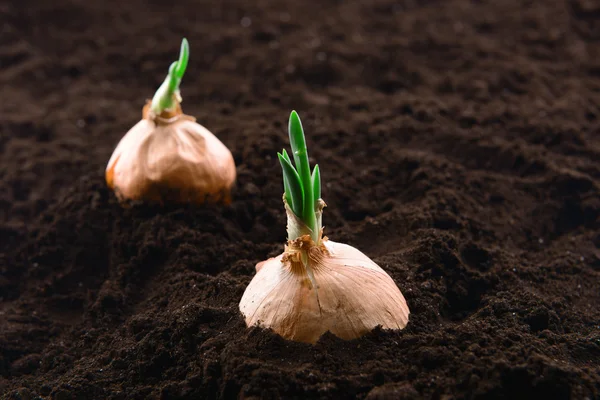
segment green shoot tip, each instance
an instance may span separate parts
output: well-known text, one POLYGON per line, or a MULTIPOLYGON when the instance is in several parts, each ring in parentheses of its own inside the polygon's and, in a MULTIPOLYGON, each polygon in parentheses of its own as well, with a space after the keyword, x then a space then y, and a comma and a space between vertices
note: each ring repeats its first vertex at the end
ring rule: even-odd
POLYGON ((176 78, 181 79, 184 74, 188 64, 189 54, 189 44, 186 38, 183 38, 182 40, 179 59, 175 68, 174 74, 176 78))

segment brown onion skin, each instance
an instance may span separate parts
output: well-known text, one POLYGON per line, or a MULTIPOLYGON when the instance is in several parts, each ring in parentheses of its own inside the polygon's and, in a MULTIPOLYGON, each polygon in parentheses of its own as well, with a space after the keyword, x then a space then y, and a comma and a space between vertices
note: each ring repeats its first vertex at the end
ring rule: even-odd
POLYGON ((152 114, 149 101, 143 109, 143 117, 119 142, 107 166, 105 174, 106 183, 116 194, 119 201, 138 200, 159 204, 178 203, 186 203, 201 204, 206 203, 231 204, 231 190, 236 178, 236 168, 232 154, 219 139, 201 125, 195 122, 195 118, 184 114, 179 106, 175 111, 162 113, 158 117, 152 114))

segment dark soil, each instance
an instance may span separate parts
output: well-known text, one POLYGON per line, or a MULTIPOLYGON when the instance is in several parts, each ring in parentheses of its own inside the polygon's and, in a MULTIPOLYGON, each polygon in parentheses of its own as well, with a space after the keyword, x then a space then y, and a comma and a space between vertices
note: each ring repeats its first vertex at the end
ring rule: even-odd
POLYGON ((230 399, 322 398, 399 399, 598 399, 600 395, 600 8, 591 1, 437 1, 150 1, 16 0, 0 3, 0 205, 0 391, 6 399, 230 399), (398 332, 378 331, 348 343, 328 334, 314 346, 286 341, 268 331, 246 328, 237 306, 257 262, 282 252, 286 236, 281 174, 275 152, 288 147, 287 120, 290 110, 297 109, 305 126, 310 153, 322 170, 326 236, 361 249, 393 276, 413 312, 407 329, 398 332), (191 42, 191 59, 182 89, 184 111, 214 132, 234 153, 239 177, 230 207, 120 206, 104 182, 104 168, 119 139, 141 118, 141 108, 161 82, 185 35, 191 42))

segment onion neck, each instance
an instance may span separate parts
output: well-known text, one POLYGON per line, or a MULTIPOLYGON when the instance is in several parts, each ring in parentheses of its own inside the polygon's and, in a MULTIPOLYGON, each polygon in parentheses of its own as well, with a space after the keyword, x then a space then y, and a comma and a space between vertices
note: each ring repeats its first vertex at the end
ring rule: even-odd
POLYGON ((318 301, 317 283, 314 275, 313 266, 309 260, 314 257, 316 248, 324 249, 323 242, 322 215, 322 211, 326 204, 321 198, 317 202, 317 208, 315 212, 317 230, 314 231, 292 211, 287 202, 284 195, 283 199, 287 216, 287 226, 288 240, 282 261, 290 266, 292 272, 296 274, 305 274, 315 292, 318 301))
POLYGON ((320 250, 310 236, 311 235, 305 235, 293 241, 288 241, 288 243, 285 247, 285 251, 282 260, 283 264, 288 266, 291 273, 297 276, 303 276, 309 280, 311 288, 315 289, 314 293, 317 297, 318 302, 317 282, 314 274, 315 260, 315 250, 320 250))
POLYGON ((177 104, 176 108, 172 110, 165 110, 159 114, 157 114, 152 110, 151 105, 151 101, 147 101, 146 105, 143 107, 142 114, 142 118, 153 122, 159 126, 163 126, 168 125, 174 123, 183 119, 188 120, 195 122, 197 120, 192 116, 184 114, 180 105, 181 104, 177 104))
POLYGON ((325 202, 321 199, 318 200, 314 214, 316 218, 314 230, 310 227, 292 211, 286 200, 284 195, 283 200, 287 217, 287 235, 288 241, 293 241, 303 236, 309 235, 316 246, 320 245, 322 241, 322 209, 326 206, 325 202))

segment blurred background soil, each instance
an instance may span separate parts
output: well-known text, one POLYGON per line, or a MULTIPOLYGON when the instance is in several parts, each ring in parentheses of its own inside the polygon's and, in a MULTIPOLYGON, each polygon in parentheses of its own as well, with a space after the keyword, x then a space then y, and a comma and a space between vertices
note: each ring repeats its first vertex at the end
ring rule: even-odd
POLYGON ((19 0, 0 3, 0 393, 6 399, 274 399, 281 398, 364 399, 594 399, 600 396, 600 6, 591 1, 467 1, 359 0, 341 1, 141 1, 19 0), (405 295, 412 312, 408 328, 398 332, 377 331, 349 343, 326 334, 316 346, 289 342, 265 330, 246 328, 237 306, 258 262, 281 252, 286 238, 281 173, 275 154, 287 145, 287 116, 295 108, 303 119, 312 162, 318 162, 322 171, 325 235, 363 250, 392 276, 405 295), (141 118, 141 108, 162 81, 184 35, 190 40, 191 58, 182 86, 183 109, 218 136, 233 152, 239 175, 231 207, 120 207, 104 182, 104 168, 119 139, 141 118))

